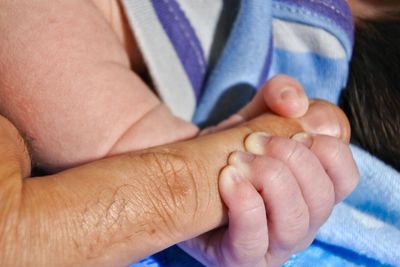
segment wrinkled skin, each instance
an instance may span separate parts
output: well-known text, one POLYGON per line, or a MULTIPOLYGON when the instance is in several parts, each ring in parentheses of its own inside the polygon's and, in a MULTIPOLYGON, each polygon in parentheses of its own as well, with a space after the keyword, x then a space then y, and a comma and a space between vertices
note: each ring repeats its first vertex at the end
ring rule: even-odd
MULTIPOLYGON (((305 116, 298 119, 284 119, 267 112, 273 111, 288 117, 300 117, 298 113, 285 108, 278 95, 272 103, 252 103, 240 114, 242 121, 228 122, 219 127, 226 130, 183 142, 173 142, 194 137, 198 131, 196 127, 173 116, 141 80, 139 74, 144 71, 137 50, 119 16, 106 16, 100 2, 82 1, 13 1, 1 0, 0 5, 0 30, 3 37, 0 47, 0 86, 1 112, 16 125, 30 147, 31 157, 35 163, 51 171, 63 169, 100 158, 133 150, 137 151, 89 164, 50 176, 29 179, 30 161, 25 144, 16 129, 5 119, 0 120, 0 174, 0 198, 3 205, 0 209, 0 246, 7 252, 0 255, 0 266, 51 265, 64 266, 114 266, 125 265, 171 245, 199 235, 226 223, 227 215, 223 201, 231 211, 238 206, 228 200, 236 194, 226 193, 221 179, 221 200, 218 188, 220 170, 226 166, 228 157, 233 151, 245 151, 244 141, 250 133, 261 131, 288 137, 305 130, 316 133, 327 133, 326 129, 335 128, 333 135, 347 141, 349 137, 348 123, 338 109, 324 102, 314 102, 305 116), (159 131, 146 131, 159 121, 159 131), (166 143, 173 143, 145 150, 144 148, 166 143), (243 117, 252 121, 243 124, 243 117)), ((263 162, 266 158, 260 155, 252 164, 255 172, 247 173, 248 186, 240 187, 246 190, 265 177, 257 162, 263 162)), ((352 176, 346 183, 335 184, 335 175, 328 175, 335 187, 330 193, 342 197, 355 186, 357 178, 352 176)), ((239 223, 250 218, 241 216, 231 216, 230 221, 239 223)), ((275 257, 278 263, 292 250, 285 249, 284 256, 275 257)), ((273 246, 274 237, 265 231, 262 238, 270 238, 273 246)), ((334 203, 327 203, 323 213, 328 213, 334 203)), ((265 246, 260 261, 271 252, 265 246)), ((258 193, 253 192, 251 200, 257 200, 258 193)), ((221 245, 226 248, 231 244, 232 239, 221 245)), ((242 259, 232 252, 239 264, 242 259)), ((266 218, 264 211, 256 218, 266 218)), ((266 257, 266 264, 276 264, 266 257)), ((320 165, 326 166, 319 155, 320 165)), ((297 239, 287 247, 296 245, 297 239)), ((278 91, 286 87, 276 86, 278 91)), ((308 151, 317 154, 311 147, 308 151)), ((281 161, 289 166, 290 162, 281 161)), ((294 140, 284 139, 290 143, 294 140)))

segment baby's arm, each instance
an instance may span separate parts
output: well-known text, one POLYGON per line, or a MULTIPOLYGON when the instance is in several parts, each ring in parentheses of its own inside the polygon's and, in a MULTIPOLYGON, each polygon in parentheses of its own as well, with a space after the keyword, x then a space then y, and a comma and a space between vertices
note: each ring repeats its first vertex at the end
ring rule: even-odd
POLYGON ((190 137, 196 134, 197 128, 173 116, 130 68, 130 62, 123 46, 104 18, 91 1, 85 0, 43 0, 39 1, 23 0, 17 1, 5 0, 0 2, 0 100, 0 112, 12 121, 30 143, 33 160, 46 169, 59 169, 117 153, 170 142, 190 137), (156 124, 157 132, 151 127, 156 124))

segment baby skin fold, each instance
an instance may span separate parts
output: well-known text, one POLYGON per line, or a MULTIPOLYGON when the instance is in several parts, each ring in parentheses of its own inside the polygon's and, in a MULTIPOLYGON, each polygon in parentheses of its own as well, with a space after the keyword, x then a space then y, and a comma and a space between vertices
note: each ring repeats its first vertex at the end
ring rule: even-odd
POLYGON ((246 138, 254 132, 265 132, 275 135, 290 137, 297 133, 305 131, 318 134, 328 131, 336 133, 344 142, 348 142, 350 131, 348 121, 341 111, 333 105, 320 101, 312 102, 308 113, 300 119, 286 119, 270 114, 263 115, 236 127, 191 140, 128 153, 88 164, 53 175, 33 179, 25 178, 29 172, 29 163, 26 150, 16 130, 5 120, 1 120, 1 170, 2 174, 0 200, 5 203, 0 210, 0 216, 7 219, 2 221, 0 233, 14 233, 0 235, 0 246, 10 253, 1 254, 0 261, 2 266, 50 265, 119 266, 126 265, 172 245, 199 235, 223 225, 227 222, 227 214, 218 190, 218 178, 222 169, 228 164, 228 158, 234 151, 245 151, 246 138), (317 116, 323 123, 315 128, 312 123, 317 116))

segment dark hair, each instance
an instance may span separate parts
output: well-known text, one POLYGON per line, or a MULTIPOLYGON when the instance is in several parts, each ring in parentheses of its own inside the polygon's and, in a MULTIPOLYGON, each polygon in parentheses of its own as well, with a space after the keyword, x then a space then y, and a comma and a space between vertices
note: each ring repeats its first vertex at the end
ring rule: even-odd
POLYGON ((352 142, 367 150, 400 171, 400 12, 396 14, 387 14, 381 18, 365 20, 357 19, 354 52, 350 66, 349 82, 342 95, 341 106, 349 117, 352 128, 352 142))

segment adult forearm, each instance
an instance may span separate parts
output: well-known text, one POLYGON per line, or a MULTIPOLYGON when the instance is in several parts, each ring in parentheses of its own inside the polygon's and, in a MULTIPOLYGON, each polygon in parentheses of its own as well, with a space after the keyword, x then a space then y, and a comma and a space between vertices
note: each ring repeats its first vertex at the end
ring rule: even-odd
MULTIPOLYGON (((187 141, 135 152, 95 162, 51 176, 23 180, 24 174, 28 173, 26 152, 14 129, 14 138, 0 136, 1 149, 0 158, 0 170, 1 174, 0 201, 6 205, 0 206, 1 227, 0 232, 0 266, 46 266, 50 265, 61 266, 67 265, 90 266, 122 266, 157 251, 215 228, 223 224, 226 218, 218 190, 218 174, 225 163, 230 152, 243 149, 243 141, 248 134, 255 131, 263 131, 278 135, 289 136, 301 130, 299 123, 305 128, 310 128, 310 121, 315 121, 315 116, 327 120, 332 120, 331 124, 340 126, 337 132, 343 140, 348 141, 349 135, 348 121, 330 105, 313 103, 306 117, 313 120, 301 119, 297 121, 284 119, 271 115, 265 115, 237 128, 187 141), (321 110, 334 111, 326 113, 321 110)), ((323 127, 316 132, 325 132, 323 127)))
POLYGON ((219 171, 226 163, 226 158, 231 151, 243 149, 243 140, 251 131, 262 130, 278 134, 289 135, 300 130, 296 123, 290 123, 282 127, 286 120, 268 116, 258 119, 245 126, 193 140, 136 152, 96 162, 51 176, 31 179, 27 179, 22 183, 22 175, 9 176, 9 180, 14 182, 7 192, 21 192, 19 199, 15 198, 14 207, 5 214, 5 218, 16 218, 4 225, 3 246, 7 252, 1 256, 4 264, 16 266, 37 265, 94 265, 115 266, 124 265, 176 243, 215 228, 224 222, 223 205, 219 197, 217 181, 219 171))

